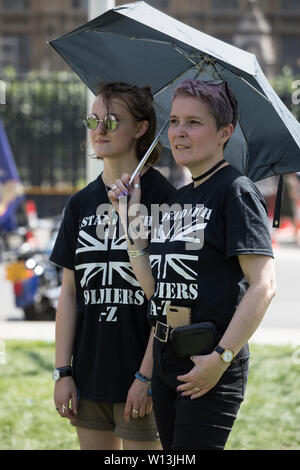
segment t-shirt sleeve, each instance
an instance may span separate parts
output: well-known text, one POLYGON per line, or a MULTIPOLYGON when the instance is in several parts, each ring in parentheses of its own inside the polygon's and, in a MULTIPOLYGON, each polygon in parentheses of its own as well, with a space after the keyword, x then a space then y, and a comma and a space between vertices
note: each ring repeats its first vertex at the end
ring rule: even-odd
POLYGON ((51 262, 59 266, 74 270, 74 260, 76 247, 76 243, 78 230, 78 218, 75 213, 73 207, 73 201, 71 197, 64 211, 63 215, 63 219, 51 254, 49 258, 51 262))
POLYGON ((226 253, 227 257, 244 254, 259 254, 273 257, 272 245, 266 207, 262 198, 255 192, 244 192, 230 201, 227 205, 225 218, 226 228, 226 253))

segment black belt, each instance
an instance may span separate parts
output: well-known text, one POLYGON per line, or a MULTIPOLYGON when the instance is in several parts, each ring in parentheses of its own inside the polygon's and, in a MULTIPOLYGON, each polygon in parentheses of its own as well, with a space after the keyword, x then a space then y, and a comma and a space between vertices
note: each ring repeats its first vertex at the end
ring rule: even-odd
POLYGON ((158 339, 160 341, 164 343, 165 343, 170 341, 172 337, 172 333, 174 329, 170 327, 170 325, 165 324, 158 321, 157 320, 155 327, 154 337, 158 339))

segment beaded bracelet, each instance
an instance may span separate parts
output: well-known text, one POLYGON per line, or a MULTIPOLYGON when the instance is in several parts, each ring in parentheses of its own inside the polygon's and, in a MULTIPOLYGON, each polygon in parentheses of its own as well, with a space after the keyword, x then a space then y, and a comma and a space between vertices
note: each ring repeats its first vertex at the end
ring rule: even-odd
POLYGON ((151 384, 151 379, 141 374, 137 371, 135 374, 135 378, 136 378, 143 382, 151 384))
POLYGON ((147 395, 150 396, 152 395, 151 384, 151 379, 141 374, 137 371, 135 374, 135 378, 143 382, 148 384, 149 386, 148 390, 147 391, 147 395))

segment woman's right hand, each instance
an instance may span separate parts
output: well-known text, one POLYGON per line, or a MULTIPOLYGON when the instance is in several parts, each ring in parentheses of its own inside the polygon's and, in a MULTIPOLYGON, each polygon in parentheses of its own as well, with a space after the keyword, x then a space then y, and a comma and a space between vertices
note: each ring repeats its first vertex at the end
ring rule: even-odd
POLYGON ((141 196, 140 183, 140 179, 139 175, 135 176, 133 183, 129 186, 130 174, 123 174, 121 179, 117 179, 112 185, 108 193, 108 196, 112 205, 115 210, 119 213, 120 211, 119 201, 121 196, 127 196, 128 198, 127 202, 128 208, 136 204, 138 209, 140 202, 141 196))
POLYGON ((55 383, 54 394, 54 400, 56 408, 61 417, 71 419, 75 418, 77 414, 77 407, 78 403, 77 396, 77 392, 75 383, 72 377, 68 376, 60 379, 55 383))

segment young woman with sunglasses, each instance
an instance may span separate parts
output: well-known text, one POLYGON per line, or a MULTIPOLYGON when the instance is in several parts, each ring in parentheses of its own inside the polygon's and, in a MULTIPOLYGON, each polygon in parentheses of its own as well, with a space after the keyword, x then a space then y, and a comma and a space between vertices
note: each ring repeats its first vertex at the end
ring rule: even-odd
MULTIPOLYGON (((156 121, 152 94, 148 88, 141 88, 123 83, 105 83, 100 85, 90 113, 84 118, 95 154, 103 160, 103 172, 91 183, 72 197, 66 207, 62 224, 50 260, 63 267, 63 282, 56 318, 56 364, 54 400, 59 414, 69 419, 76 428, 81 449, 159 449, 160 445, 153 413, 150 383, 152 368, 152 335, 146 315, 147 300, 132 270, 127 252, 126 236, 120 228, 118 215, 113 211, 107 195, 114 181, 125 172, 133 172, 155 137, 156 121)), ((157 147, 150 156, 147 167, 143 168, 140 181, 144 196, 141 200, 146 207, 164 202, 174 189, 158 171, 151 167, 158 159, 159 153, 157 147)))
MULTIPOLYGON (((168 202, 170 209, 165 212, 161 220, 170 222, 167 229, 160 223, 150 245, 150 254, 147 240, 131 230, 128 248, 137 255, 131 259, 134 270, 149 300, 148 318, 152 326, 156 326, 154 341, 154 365, 152 379, 153 405, 163 449, 185 449, 220 450, 224 448, 244 396, 248 373, 249 351, 247 342, 258 326, 275 292, 275 280, 272 247, 265 203, 256 186, 227 163, 223 157, 223 151, 234 130, 237 120, 237 101, 224 82, 208 83, 197 80, 185 80, 175 91, 172 102, 168 135, 176 164, 189 168, 194 181, 175 192, 168 202), (181 320, 184 325, 212 322, 217 330, 215 341, 205 353, 182 354, 173 348, 176 336, 171 330, 176 321, 181 320), (171 321, 169 315, 172 308, 178 313, 171 321)), ((118 200, 130 176, 125 174, 109 194, 115 209, 119 210, 118 200)), ((131 210, 131 200, 138 204, 141 189, 129 188, 129 206, 131 210)), ((199 353, 203 345, 200 339, 196 344, 199 353)), ((193 340, 191 335, 188 347, 193 340)), ((134 183, 139 184, 136 176, 134 183)))

